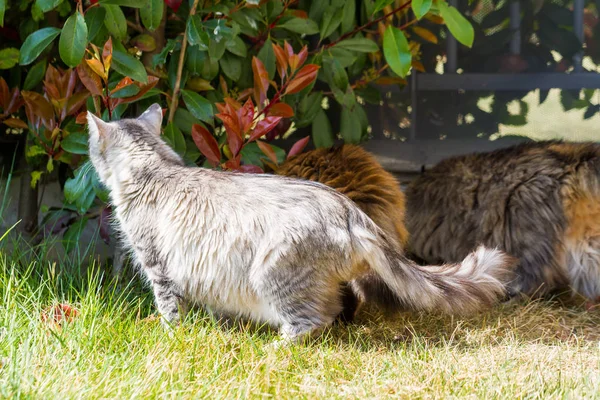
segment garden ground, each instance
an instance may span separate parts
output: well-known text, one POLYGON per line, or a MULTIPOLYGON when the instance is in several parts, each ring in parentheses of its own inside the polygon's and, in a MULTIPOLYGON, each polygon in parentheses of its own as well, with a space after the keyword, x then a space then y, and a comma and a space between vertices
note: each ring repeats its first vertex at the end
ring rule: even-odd
POLYGON ((218 325, 200 311, 195 312, 169 337, 154 314, 151 295, 136 276, 121 289, 106 279, 108 269, 89 261, 81 262, 66 259, 58 263, 45 262, 48 246, 42 245, 34 252, 0 253, 0 397, 33 398, 261 398, 439 398, 471 396, 482 398, 600 398, 600 309, 587 311, 576 301, 556 300, 504 305, 472 318, 460 319, 436 315, 403 313, 385 317, 374 310, 364 310, 354 325, 329 329, 323 336, 309 343, 275 350, 268 345, 277 337, 276 332, 240 327, 227 329, 218 325), (66 321, 48 314, 48 308, 64 303, 75 309, 66 321))

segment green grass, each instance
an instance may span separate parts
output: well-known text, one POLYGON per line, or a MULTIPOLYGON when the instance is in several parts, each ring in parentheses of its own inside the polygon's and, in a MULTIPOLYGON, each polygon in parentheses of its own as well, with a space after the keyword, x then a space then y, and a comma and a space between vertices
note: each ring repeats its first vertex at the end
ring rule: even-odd
POLYGON ((46 247, 40 246, 34 252, 0 253, 0 397, 17 398, 263 398, 442 398, 467 396, 481 398, 600 398, 600 311, 585 312, 581 305, 539 301, 527 304, 508 304, 469 319, 456 319, 435 315, 405 313, 385 317, 372 310, 365 310, 355 325, 329 329, 323 336, 309 343, 275 350, 267 346, 277 337, 276 332, 241 327, 228 329, 218 325, 200 311, 195 311, 169 336, 154 316, 151 293, 135 278, 121 290, 103 277, 108 276, 106 266, 64 259, 59 263, 47 262, 46 247), (64 302, 76 308, 80 313, 70 321, 57 325, 42 321, 45 308, 64 302))

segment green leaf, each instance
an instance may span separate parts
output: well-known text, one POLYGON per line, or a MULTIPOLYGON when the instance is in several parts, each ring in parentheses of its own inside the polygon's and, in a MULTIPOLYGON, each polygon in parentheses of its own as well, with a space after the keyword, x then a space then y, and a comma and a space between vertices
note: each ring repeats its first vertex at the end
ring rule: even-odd
POLYGON ((163 137, 172 148, 180 155, 184 155, 186 151, 186 144, 185 139, 182 133, 179 129, 175 124, 171 122, 166 126, 164 130, 163 137))
POLYGON ((208 50, 209 40, 209 35, 205 32, 202 23, 201 15, 195 14, 188 19, 187 26, 188 40, 191 45, 195 46, 199 46, 201 50, 208 50))
POLYGON ((19 64, 22 65, 27 65, 34 61, 52 42, 61 32, 60 28, 48 27, 37 31, 27 37, 21 48, 19 64))
POLYGON ((27 74, 23 87, 23 89, 28 91, 33 89, 43 80, 46 70, 47 62, 44 58, 31 67, 27 74))
POLYGON ((379 51, 379 46, 373 41, 369 39, 365 38, 356 37, 356 38, 347 39, 342 41, 338 43, 335 47, 357 52, 371 53, 379 51))
POLYGON ((226 53, 220 61, 219 63, 221 68, 225 75, 233 81, 236 82, 239 78, 241 74, 242 62, 240 58, 232 54, 226 53))
POLYGON ((474 39, 474 29, 470 22, 454 7, 450 6, 449 7, 445 1, 440 1, 437 3, 441 15, 447 27, 452 34, 459 42, 468 47, 472 47, 474 39))
MULTIPOLYGON (((261 151, 256 142, 252 142, 245 145, 240 151, 241 159, 244 164, 249 164, 264 167, 263 160, 267 160, 269 158, 261 151)), ((282 163, 285 159, 286 154, 284 150, 272 144, 270 144, 276 156, 279 163, 282 163)))
POLYGON ((259 52, 257 56, 259 60, 263 63, 268 73, 269 78, 271 81, 274 77, 276 70, 276 59, 271 40, 267 39, 264 43, 263 47, 259 52))
POLYGON ((213 117, 214 113, 212 105, 207 99, 197 93, 190 91, 186 90, 182 90, 181 93, 183 97, 185 103, 188 109, 194 116, 202 121, 207 123, 211 125, 213 124, 213 117))
POLYGON ((0 0, 0 27, 4 27, 4 18, 6 7, 6 1, 8 0, 0 0))
POLYGON ((383 44, 384 56, 391 69, 397 74, 403 78, 407 75, 410 70, 412 57, 408 42, 402 31, 391 25, 385 30, 383 44))
POLYGON ((83 132, 73 132, 68 135, 65 139, 61 141, 61 145, 62 149, 70 153, 84 155, 88 154, 88 135, 83 132))
POLYGON ((1 50, 0 51, 0 69, 8 69, 13 67, 18 64, 20 55, 19 49, 13 48, 6 48, 1 50))
POLYGON ((327 50, 327 53, 324 54, 323 60, 324 62, 329 58, 335 58, 340 64, 343 68, 347 68, 355 63, 357 59, 356 55, 352 52, 338 47, 339 46, 335 46, 327 50))
POLYGON ((104 21, 105 26, 114 38, 120 41, 124 40, 127 34, 127 25, 125 16, 123 12, 118 5, 104 5, 102 6, 106 11, 106 17, 104 21))
POLYGON ((345 92, 348 86, 348 76, 344 68, 340 64, 338 60, 334 58, 326 60, 328 61, 324 63, 325 74, 331 86, 334 86, 339 89, 343 92, 345 92))
MULTIPOLYGON (((166 44, 159 54, 154 55, 152 61, 152 67, 153 69, 160 65, 165 65, 167 56, 172 52, 181 48, 181 44, 178 40, 174 39, 168 39, 166 44)), ((194 47, 190 47, 191 50, 194 47)))
POLYGON ((226 47, 225 46, 225 40, 223 40, 217 41, 211 38, 209 41, 208 50, 208 54, 210 58, 216 61, 220 60, 223 56, 225 52, 226 47))
POLYGON ((375 3, 374 8, 371 14, 374 14, 386 7, 388 5, 394 2, 394 0, 377 0, 375 3))
POLYGON ((234 54, 241 57, 246 57, 247 55, 247 50, 246 46, 244 42, 240 37, 236 36, 233 40, 227 42, 226 45, 226 49, 233 54, 234 54))
POLYGON ((317 23, 310 19, 305 19, 293 17, 283 24, 276 27, 282 28, 295 33, 311 35, 319 32, 319 29, 317 23))
POLYGON ((106 9, 99 7, 93 7, 86 12, 85 17, 86 24, 88 28, 88 41, 93 41, 100 31, 104 25, 104 21, 106 17, 106 9))
POLYGON ((28 158, 32 158, 39 155, 46 155, 46 151, 41 146, 37 145, 32 145, 27 148, 26 157, 28 158))
POLYGON ((40 10, 45 13, 48 12, 52 10, 62 3, 63 0, 36 0, 35 3, 40 10))
POLYGON ((341 33, 344 34, 352 30, 355 24, 356 12, 356 1, 346 1, 342 12, 341 33))
POLYGON ((148 79, 144 65, 139 60, 128 54, 124 47, 118 42, 113 42, 113 57, 111 67, 112 68, 123 76, 127 76, 135 80, 143 83, 147 83, 148 79))
POLYGON ((413 0, 411 4, 412 9, 417 19, 421 19, 424 15, 428 13, 430 9, 432 4, 432 0, 413 0))
POLYGON ((340 123, 340 132, 342 137, 346 143, 359 144, 362 134, 361 123, 356 113, 351 111, 347 107, 342 108, 340 123))
POLYGON ((81 235, 88 221, 88 217, 82 217, 70 226, 65 232, 63 236, 63 245, 67 254, 76 248, 79 244, 81 235))
POLYGON ((62 60, 70 67, 76 67, 83 59, 87 45, 88 32, 84 17, 77 11, 68 18, 63 27, 59 41, 59 53, 62 60))
POLYGON ((320 32, 320 36, 321 40, 322 40, 330 36, 338 28, 341 23, 342 19, 342 14, 336 9, 330 6, 323 15, 323 18, 321 22, 320 32))
POLYGON ((159 26, 162 19, 163 14, 164 10, 164 0, 146 0, 147 2, 146 6, 142 7, 140 10, 140 14, 142 22, 147 29, 152 31, 156 30, 159 26))
POLYGON ((317 148, 322 147, 332 147, 335 139, 332 130, 330 122, 324 110, 320 109, 317 114, 312 123, 312 136, 314 144, 317 148))
POLYGON ((134 8, 146 8, 148 7, 147 0, 100 0, 99 3, 103 5, 111 5, 124 6, 134 8))
POLYGON ((88 160, 75 170, 73 178, 67 179, 64 186, 64 193, 65 199, 68 203, 73 204, 77 207, 80 213, 85 213, 92 204, 95 197, 95 193, 93 188, 93 184, 94 179, 98 179, 95 171, 90 161, 88 160))

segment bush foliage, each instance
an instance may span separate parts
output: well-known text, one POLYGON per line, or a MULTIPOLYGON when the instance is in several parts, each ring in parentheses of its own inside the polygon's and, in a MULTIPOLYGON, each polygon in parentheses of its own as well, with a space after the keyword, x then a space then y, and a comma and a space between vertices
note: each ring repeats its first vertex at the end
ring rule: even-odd
POLYGON ((31 178, 32 187, 58 166, 69 168, 64 188, 65 208, 48 214, 52 233, 64 232, 66 245, 76 243, 80 232, 90 218, 99 221, 104 239, 108 240, 106 194, 88 161, 85 117, 87 109, 108 121, 138 114, 155 101, 162 105, 166 116, 162 136, 188 163, 255 173, 303 150, 311 137, 299 137, 288 153, 273 143, 274 139, 298 135, 293 132, 310 129, 314 146, 331 146, 337 138, 355 144, 369 138, 369 125, 364 107, 365 102, 380 103, 378 85, 405 85, 410 69, 425 70, 421 61, 422 46, 438 42, 441 30, 434 32, 425 26, 446 26, 459 42, 470 47, 475 37, 471 22, 444 0, 260 0, 191 0, 102 0, 80 1, 58 0, 0 0, 0 23, 3 27, 0 49, 0 120, 10 134, 27 135, 25 158, 34 169, 31 178), (323 106, 330 99, 338 104, 340 113, 328 113, 323 106))

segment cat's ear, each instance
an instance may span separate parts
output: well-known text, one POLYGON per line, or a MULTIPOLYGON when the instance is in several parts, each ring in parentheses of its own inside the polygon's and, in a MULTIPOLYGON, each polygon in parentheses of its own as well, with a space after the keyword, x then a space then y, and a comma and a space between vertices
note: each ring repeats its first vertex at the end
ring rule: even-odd
POLYGON ((106 138, 109 132, 110 128, 108 124, 101 119, 97 117, 89 111, 87 113, 88 129, 91 138, 97 138, 97 140, 106 138))
POLYGON ((153 133, 160 135, 161 128, 163 116, 162 109, 160 105, 156 103, 152 104, 147 110, 138 117, 138 120, 143 121, 151 128, 153 133))

